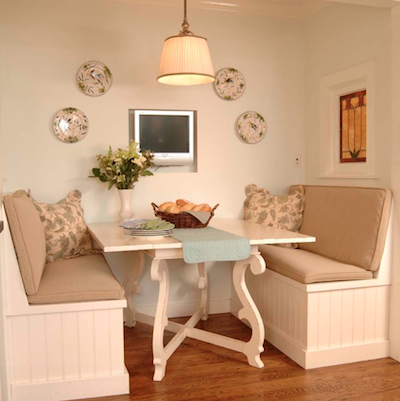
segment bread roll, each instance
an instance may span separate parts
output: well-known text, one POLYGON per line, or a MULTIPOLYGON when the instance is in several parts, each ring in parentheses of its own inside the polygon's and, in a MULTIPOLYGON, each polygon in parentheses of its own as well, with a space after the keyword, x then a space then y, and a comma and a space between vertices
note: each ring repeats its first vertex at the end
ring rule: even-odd
POLYGON ((211 212, 212 209, 211 208, 208 204, 200 204, 193 208, 193 211, 210 212, 211 212))
POLYGON ((162 203, 158 208, 158 211, 163 212, 165 212, 168 207, 171 206, 176 206, 175 203, 171 202, 164 202, 166 203, 162 203))
POLYGON ((212 212, 212 207, 208 204, 204 204, 204 211, 208 212, 212 212))
POLYGON ((181 210, 182 209, 178 206, 174 204, 173 205, 166 207, 168 208, 164 211, 169 213, 173 213, 175 214, 180 212, 181 210))
POLYGON ((192 204, 194 203, 188 200, 182 199, 178 199, 177 201, 176 199, 176 204, 181 207, 182 207, 188 204, 192 204))
POLYGON ((183 211, 189 211, 194 210, 192 209, 198 205, 192 203, 184 205, 181 209, 183 211))

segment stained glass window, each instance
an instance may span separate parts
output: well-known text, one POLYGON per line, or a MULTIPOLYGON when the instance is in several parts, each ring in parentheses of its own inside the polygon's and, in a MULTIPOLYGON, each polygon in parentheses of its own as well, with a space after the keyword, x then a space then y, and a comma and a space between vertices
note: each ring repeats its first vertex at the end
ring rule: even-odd
POLYGON ((367 95, 366 90, 339 97, 340 98, 340 163, 359 162, 366 162, 367 154, 367 95))

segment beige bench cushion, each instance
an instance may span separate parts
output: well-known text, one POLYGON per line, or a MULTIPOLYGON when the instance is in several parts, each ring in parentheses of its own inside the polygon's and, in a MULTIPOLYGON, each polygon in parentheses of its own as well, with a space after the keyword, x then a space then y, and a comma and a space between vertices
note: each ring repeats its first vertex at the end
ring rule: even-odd
POLYGON ((121 285, 114 276, 104 258, 101 254, 82 256, 70 259, 63 259, 47 264, 44 271, 38 292, 34 295, 28 296, 29 303, 37 304, 63 303, 121 299, 124 295, 124 290, 121 285))
POLYGON ((370 279, 373 277, 372 273, 356 266, 345 264, 304 250, 284 248, 274 246, 264 245, 259 247, 262 255, 266 262, 267 268, 301 283, 306 284, 321 282, 330 282, 332 281, 370 279))
MULTIPOLYGON (((305 192, 305 208, 300 233, 316 236, 316 243, 300 244, 300 248, 332 259, 345 264, 352 265, 371 271, 376 271, 379 267, 383 252, 390 215, 392 195, 389 190, 374 188, 315 186, 304 186, 305 192)), ((290 192, 297 187, 292 186, 290 192)))
POLYGON ((25 191, 20 190, 11 195, 4 195, 4 204, 11 233, 14 245, 25 290, 28 295, 33 295, 37 293, 45 265, 46 251, 45 236, 42 224, 37 210, 25 191))

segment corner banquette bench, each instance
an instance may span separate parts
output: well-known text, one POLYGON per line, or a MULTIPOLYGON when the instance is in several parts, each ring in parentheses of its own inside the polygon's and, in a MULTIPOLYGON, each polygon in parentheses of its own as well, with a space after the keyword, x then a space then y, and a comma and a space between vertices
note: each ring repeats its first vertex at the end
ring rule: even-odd
MULTIPOLYGON (((380 358, 389 356, 388 326, 389 322, 389 297, 391 278, 391 231, 390 222, 392 197, 390 191, 384 189, 368 188, 314 186, 304 186, 305 206, 300 233, 316 236, 316 243, 300 244, 298 249, 275 246, 261 246, 260 250, 266 262, 267 270, 264 275, 255 277, 248 275, 249 289, 259 309, 265 325, 266 339, 305 369, 380 358)), ((291 186, 288 194, 296 190, 299 186, 291 186)))
POLYGON ((1 284, 1 345, 0 349, 2 401, 58 401, 129 393, 129 377, 124 364, 123 309, 126 305, 123 289, 112 273, 102 254, 96 253, 46 263, 46 246, 43 226, 34 204, 24 191, 18 191, 12 195, 5 195, 2 212, 5 223, 1 252, 2 256, 0 276, 1 284))

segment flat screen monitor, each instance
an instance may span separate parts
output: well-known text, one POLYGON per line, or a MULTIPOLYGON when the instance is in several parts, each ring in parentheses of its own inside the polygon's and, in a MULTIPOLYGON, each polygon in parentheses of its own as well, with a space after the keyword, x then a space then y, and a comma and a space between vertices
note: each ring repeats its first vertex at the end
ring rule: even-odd
POLYGON ((142 110, 136 109, 130 111, 130 137, 140 144, 141 150, 150 150, 154 152, 155 156, 154 161, 155 165, 189 165, 193 164, 194 157, 195 123, 196 111, 168 110, 142 110))

